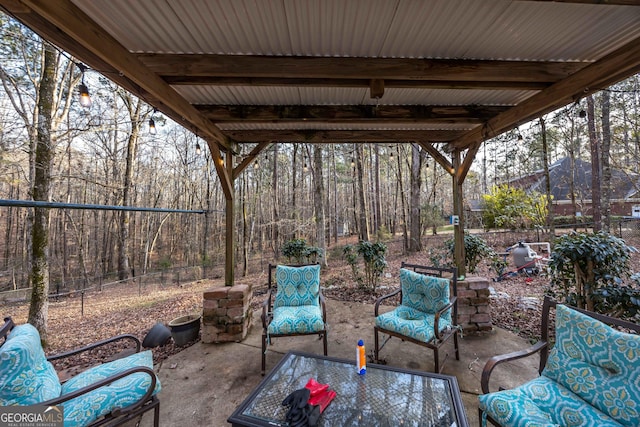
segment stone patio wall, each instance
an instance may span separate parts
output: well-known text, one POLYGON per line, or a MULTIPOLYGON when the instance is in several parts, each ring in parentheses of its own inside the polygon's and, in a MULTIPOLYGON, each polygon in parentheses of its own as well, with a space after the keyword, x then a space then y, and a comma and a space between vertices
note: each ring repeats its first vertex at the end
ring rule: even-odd
POLYGON ((202 342, 207 343, 232 342, 239 342, 245 339, 251 326, 252 316, 251 306, 252 290, 250 285, 242 284, 237 284, 231 287, 222 285, 210 288, 203 292, 203 319, 202 342))
POLYGON ((490 282, 487 278, 481 277, 467 277, 462 281, 458 281, 457 285, 458 301, 458 324, 462 327, 464 332, 488 331, 492 329, 489 301, 490 289, 490 282))

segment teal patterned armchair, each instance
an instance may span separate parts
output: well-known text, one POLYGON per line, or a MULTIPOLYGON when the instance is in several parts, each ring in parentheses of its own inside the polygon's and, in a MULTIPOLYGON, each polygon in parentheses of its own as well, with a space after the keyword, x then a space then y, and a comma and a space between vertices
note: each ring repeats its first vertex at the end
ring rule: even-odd
POLYGON ((263 329, 262 342, 262 363, 261 374, 265 375, 267 345, 275 337, 308 335, 317 334, 323 341, 324 355, 327 356, 327 334, 325 300, 320 288, 320 264, 296 266, 274 265, 269 264, 268 293, 263 305, 262 316, 263 329))
POLYGON ((377 363, 379 359, 379 352, 391 337, 396 337, 433 350, 434 358, 435 372, 441 372, 444 361, 440 364, 439 349, 453 337, 455 356, 459 361, 458 336, 460 329, 457 323, 457 268, 440 268, 409 264, 402 262, 400 272, 400 287, 394 292, 378 299, 375 304, 374 349, 374 359, 377 363), (400 298, 400 304, 391 311, 381 314, 380 307, 381 303, 392 301, 393 297, 400 298), (379 333, 389 336, 380 346, 379 333))
POLYGON ((0 351, 0 406, 22 406, 29 405, 62 406, 65 426, 81 426, 120 425, 135 419, 150 410, 154 410, 154 426, 159 426, 159 401, 156 395, 160 390, 160 384, 153 370, 153 358, 150 350, 140 352, 140 342, 134 335, 122 335, 96 343, 86 347, 46 358, 42 348, 39 334, 36 328, 29 324, 15 326, 11 318, 4 318, 5 322, 0 331, 0 340, 4 339, 0 351), (125 357, 92 367, 61 383, 51 361, 64 358, 120 341, 133 341, 136 352, 125 357))
POLYGON ((640 325, 572 307, 559 304, 546 297, 543 304, 541 340, 533 346, 524 350, 494 357, 487 361, 481 377, 481 387, 484 394, 479 396, 480 424, 485 427, 487 421, 501 427, 550 427, 554 426, 573 427, 638 427, 640 418, 640 325), (500 364, 533 355, 540 353, 539 377, 513 389, 490 392, 489 383, 494 368, 500 364), (550 310, 555 307, 555 345, 550 350, 549 337, 549 324, 550 310), (610 325, 620 327, 626 331, 635 331, 634 335, 614 329, 610 325))

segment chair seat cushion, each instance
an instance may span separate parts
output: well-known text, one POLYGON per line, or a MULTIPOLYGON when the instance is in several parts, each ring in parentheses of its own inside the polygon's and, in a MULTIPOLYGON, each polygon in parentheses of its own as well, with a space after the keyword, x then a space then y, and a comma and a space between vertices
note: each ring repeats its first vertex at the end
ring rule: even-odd
POLYGON ((483 395, 479 395, 479 407, 495 420, 503 427, 546 427, 550 426, 577 427, 621 427, 622 425, 589 404, 563 386, 548 378, 542 376, 516 388, 483 395))
POLYGON ((321 331, 325 329, 325 325, 322 317, 322 313, 320 307, 316 305, 300 305, 302 306, 282 307, 273 308, 273 318, 267 329, 268 334, 282 334, 313 333, 321 331))
POLYGON ((61 386, 56 372, 52 364, 48 362, 42 348, 39 334, 36 328, 29 324, 23 324, 15 327, 8 336, 6 341, 0 348, 0 406, 19 405, 33 405, 60 396, 61 386))
MULTIPOLYGON (((435 315, 423 312, 410 307, 400 306, 391 311, 380 315, 376 317, 375 324, 379 328, 403 335, 425 343, 430 342, 434 337, 435 328, 434 323, 435 315)), ((440 331, 444 330, 451 326, 450 316, 449 319, 441 318, 439 323, 440 331)))
MULTIPOLYGON (((110 384, 68 401, 64 403, 64 419, 65 425, 86 425, 109 413, 115 408, 125 408, 137 402, 147 391, 151 383, 151 378, 145 373, 136 373, 117 380, 110 384)), ((69 379, 62 387, 62 395, 66 394, 132 368, 139 367, 147 367, 153 370, 153 359, 151 350, 133 354, 124 358, 93 367, 69 379)), ((158 380, 153 394, 160 392, 161 386, 158 380)))

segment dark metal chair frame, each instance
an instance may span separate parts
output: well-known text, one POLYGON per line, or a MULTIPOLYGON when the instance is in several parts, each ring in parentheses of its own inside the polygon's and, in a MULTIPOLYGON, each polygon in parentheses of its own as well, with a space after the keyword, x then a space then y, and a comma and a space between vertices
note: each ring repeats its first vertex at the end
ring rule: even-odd
MULTIPOLYGON (((401 268, 410 269, 420 274, 437 277, 445 277, 450 275, 450 302, 435 314, 434 337, 432 340, 426 343, 398 333, 374 326, 375 337, 374 342, 374 360, 377 364, 379 360, 379 350, 381 350, 389 339, 393 336, 433 350, 434 354, 434 372, 441 373, 447 354, 441 364, 439 358, 439 349, 453 336, 455 355, 456 359, 460 360, 459 349, 458 336, 460 332, 457 322, 458 313, 457 302, 457 268, 442 268, 412 264, 401 262, 401 268), (452 328, 448 330, 440 331, 439 326, 440 317, 449 309, 452 309, 452 328), (379 333, 386 334, 390 336, 379 346, 379 333)), ((379 307, 383 301, 396 296, 402 301, 402 290, 400 286, 397 290, 387 295, 380 297, 375 304, 375 317, 379 316, 379 307)))
MULTIPOLYGON (((319 339, 323 339, 323 347, 324 355, 327 356, 327 331, 325 298, 320 288, 319 291, 319 302, 321 306, 322 316, 324 327, 321 331, 305 333, 277 334, 267 334, 267 330, 269 325, 273 319, 273 303, 277 289, 277 285, 275 277, 276 264, 269 264, 268 275, 268 288, 266 298, 263 303, 261 317, 263 326, 262 343, 262 358, 261 373, 264 377, 266 368, 266 358, 267 342, 271 343, 271 338, 312 335, 319 335, 319 339)), ((289 265, 292 267, 301 267, 306 265, 289 265)))
MULTIPOLYGON (((549 331, 550 333, 550 313, 551 309, 555 309, 558 303, 548 296, 544 298, 541 322, 541 339, 532 346, 526 349, 492 357, 486 362, 481 375, 481 388, 484 395, 490 392, 489 384, 491 375, 495 367, 499 364, 531 356, 539 352, 539 364, 538 373, 541 374, 546 365, 550 348, 549 331)), ((613 327, 619 327, 634 331, 640 335, 640 325, 630 322, 571 306, 568 306, 573 309, 613 327)), ((496 426, 500 426, 494 419, 487 415, 487 421, 496 426)), ((483 411, 479 409, 480 425, 482 424, 483 411)), ((499 386, 498 390, 505 390, 499 386)))
MULTIPOLYGON (((125 408, 117 408, 105 416, 93 422, 88 426, 113 426, 122 425, 153 409, 154 413, 154 426, 159 427, 159 418, 160 402, 156 395, 152 395, 157 383, 157 379, 153 370, 146 367, 135 367, 101 380, 62 396, 39 403, 39 405, 51 406, 60 405, 65 402, 109 384, 117 380, 139 372, 149 375, 151 379, 151 383, 146 393, 134 404, 125 408)), ((87 346, 47 357, 47 361, 59 360, 119 341, 133 341, 136 353, 141 351, 141 341, 136 337, 129 334, 123 334, 93 343, 87 346)), ((15 324, 10 317, 5 317, 3 325, 0 329, 0 340, 4 343, 15 324)))

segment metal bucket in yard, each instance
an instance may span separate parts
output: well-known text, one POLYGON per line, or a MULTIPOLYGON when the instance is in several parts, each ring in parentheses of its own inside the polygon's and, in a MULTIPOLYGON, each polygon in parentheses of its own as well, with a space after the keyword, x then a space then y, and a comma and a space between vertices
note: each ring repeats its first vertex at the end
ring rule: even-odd
POLYGON ((198 314, 190 314, 192 315, 181 316, 170 321, 168 325, 174 341, 177 346, 183 346, 197 338, 200 330, 200 320, 201 316, 198 314))

